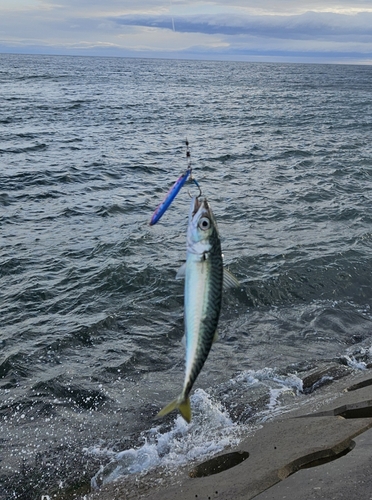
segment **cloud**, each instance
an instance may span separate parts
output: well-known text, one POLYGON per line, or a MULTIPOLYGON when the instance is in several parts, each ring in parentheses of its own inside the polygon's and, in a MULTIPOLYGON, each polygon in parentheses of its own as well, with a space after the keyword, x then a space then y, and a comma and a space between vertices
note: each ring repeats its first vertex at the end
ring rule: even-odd
POLYGON ((231 1, 173 0, 105 0, 2 0, 0 11, 0 51, 11 51, 16 47, 18 51, 39 50, 43 52, 46 48, 57 53, 82 53, 132 56, 220 58, 275 58, 282 60, 318 58, 323 61, 325 57, 332 61, 343 60, 347 57, 362 62, 372 60, 372 5, 370 0, 305 0, 300 2, 292 0, 235 0, 231 1))
POLYGON ((175 17, 167 15, 141 17, 143 16, 119 16, 110 20, 121 25, 144 26, 165 29, 173 29, 173 24, 179 32, 232 35, 250 34, 256 36, 279 38, 300 39, 318 37, 353 35, 357 36, 364 35, 372 36, 372 13, 364 13, 352 17, 338 14, 308 12, 302 15, 288 16, 248 16, 244 18, 235 16, 201 16, 175 17))
POLYGON ((222 45, 228 46, 231 52, 241 53, 244 49, 246 53, 260 51, 263 53, 303 52, 304 56, 310 52, 339 54, 342 58, 347 53, 372 54, 372 13, 367 13, 350 16, 343 14, 307 12, 303 14, 288 16, 240 16, 228 15, 177 17, 163 16, 120 16, 111 19, 113 23, 123 26, 137 26, 148 27, 152 29, 172 30, 174 26, 177 33, 194 33, 200 35, 218 36, 222 45))
POLYGON ((325 12, 352 15, 362 12, 372 12, 372 6, 370 0, 288 0, 182 0, 124 0, 82 0, 13 0, 1 0, 9 4, 25 3, 50 9, 55 8, 61 10, 89 15, 97 15, 104 16, 109 14, 116 15, 159 15, 168 13, 172 15, 187 16, 213 15, 230 13, 243 16, 250 15, 297 15, 309 12, 325 12))

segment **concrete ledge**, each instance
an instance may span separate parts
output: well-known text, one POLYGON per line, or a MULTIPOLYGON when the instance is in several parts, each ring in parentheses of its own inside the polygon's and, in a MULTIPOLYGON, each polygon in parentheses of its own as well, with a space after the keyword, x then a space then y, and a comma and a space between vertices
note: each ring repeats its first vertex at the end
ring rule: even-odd
MULTIPOLYGON (((310 398, 302 407, 286 414, 275 420, 266 423, 251 436, 247 437, 236 450, 229 450, 211 459, 182 471, 172 479, 167 477, 165 485, 154 484, 152 491, 139 489, 129 491, 127 480, 108 486, 103 490, 88 497, 96 500, 138 498, 152 500, 240 500, 248 500, 256 497, 262 500, 289 498, 308 500, 311 493, 296 479, 297 473, 311 475, 311 470, 329 483, 333 485, 333 480, 325 468, 334 466, 339 492, 350 479, 348 469, 350 460, 354 460, 355 466, 365 471, 365 477, 371 477, 372 465, 372 457, 357 450, 363 436, 364 449, 369 445, 372 451, 372 406, 372 376, 370 372, 364 372, 357 376, 346 377, 328 386, 321 399, 310 398)), ((368 496, 363 495, 367 490, 355 491, 355 497, 348 495, 348 500, 372 497, 370 485, 368 483, 368 496)), ((344 498, 336 496, 324 496, 324 490, 321 495, 313 498, 344 498)))
POLYGON ((151 494, 148 498, 155 500, 174 500, 180 497, 184 500, 206 500, 217 499, 221 500, 242 499, 249 500, 300 469, 320 459, 334 459, 344 452, 353 447, 352 439, 372 427, 372 419, 358 419, 348 420, 341 417, 311 417, 287 419, 266 424, 255 435, 241 443, 239 451, 249 452, 249 457, 240 464, 222 472, 201 478, 195 478, 185 477, 181 484, 151 494))

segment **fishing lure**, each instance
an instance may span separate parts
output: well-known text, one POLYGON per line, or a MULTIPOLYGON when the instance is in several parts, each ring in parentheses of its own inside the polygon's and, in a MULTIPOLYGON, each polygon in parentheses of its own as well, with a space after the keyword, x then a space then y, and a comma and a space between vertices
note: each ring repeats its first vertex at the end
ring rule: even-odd
POLYGON ((191 173, 191 169, 189 167, 176 181, 172 187, 169 191, 163 202, 159 204, 154 213, 149 224, 153 225, 157 223, 168 208, 182 187, 185 183, 191 173))
POLYGON ((166 196, 162 203, 160 203, 153 214, 149 224, 151 226, 157 223, 173 201, 189 177, 195 183, 199 190, 201 196, 201 190, 199 185, 196 180, 192 177, 191 158, 189 147, 189 143, 186 138, 186 155, 188 162, 188 166, 184 173, 181 174, 169 191, 166 196))

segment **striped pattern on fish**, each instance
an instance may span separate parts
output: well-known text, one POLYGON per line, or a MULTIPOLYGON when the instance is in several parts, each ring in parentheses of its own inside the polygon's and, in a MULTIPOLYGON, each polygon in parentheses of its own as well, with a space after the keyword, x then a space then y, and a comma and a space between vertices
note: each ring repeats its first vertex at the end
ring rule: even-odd
POLYGON ((223 265, 220 240, 216 223, 211 209, 206 199, 197 197, 193 199, 191 203, 187 236, 187 257, 185 269, 185 288, 184 303, 185 307, 186 363, 185 376, 183 389, 179 397, 159 412, 158 417, 164 416, 175 409, 179 409, 183 418, 189 423, 191 419, 191 410, 189 396, 191 390, 207 358, 215 337, 221 308, 223 279, 223 265))

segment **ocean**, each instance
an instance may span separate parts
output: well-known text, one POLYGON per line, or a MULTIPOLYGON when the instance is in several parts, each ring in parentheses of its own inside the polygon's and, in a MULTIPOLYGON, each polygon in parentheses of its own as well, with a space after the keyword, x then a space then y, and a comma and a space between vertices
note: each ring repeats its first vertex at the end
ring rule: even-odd
POLYGON ((19 55, 0 55, 0 499, 80 498, 115 479, 128 482, 128 496, 133 482, 147 483, 236 444, 261 423, 304 401, 322 386, 343 375, 365 369, 372 364, 372 250, 372 66, 288 64, 19 55), (225 290, 219 326, 219 341, 215 343, 192 393, 193 420, 189 426, 175 412, 163 420, 154 420, 155 414, 181 391, 184 371, 183 282, 174 278, 186 255, 187 216, 194 185, 186 185, 157 225, 148 226, 153 211, 187 165, 185 139, 190 143, 192 172, 210 203, 218 223, 225 264, 241 283, 239 288, 225 290), (322 376, 310 378, 317 370, 322 376))

